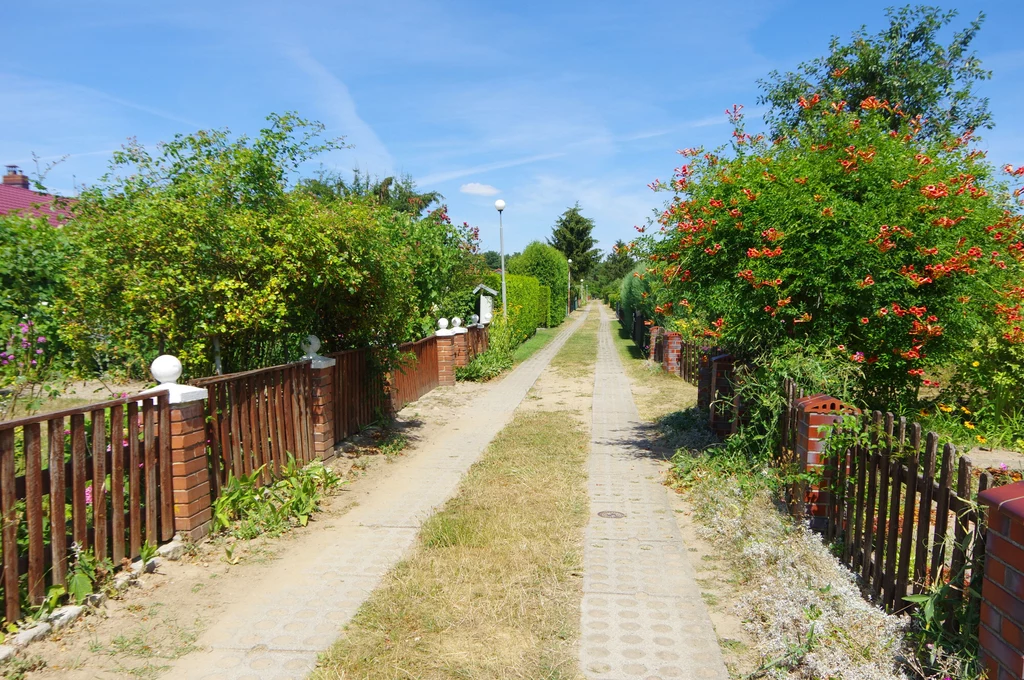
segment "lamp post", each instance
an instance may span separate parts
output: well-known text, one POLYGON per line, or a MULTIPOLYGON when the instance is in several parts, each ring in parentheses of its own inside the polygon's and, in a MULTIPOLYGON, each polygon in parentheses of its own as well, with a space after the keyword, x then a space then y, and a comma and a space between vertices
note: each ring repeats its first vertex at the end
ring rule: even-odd
POLYGON ((571 265, 573 261, 571 259, 567 259, 568 268, 567 269, 567 315, 571 313, 571 265))
POLYGON ((502 213, 506 205, 502 199, 495 200, 495 207, 499 213, 499 228, 500 246, 501 268, 501 281, 502 293, 503 315, 505 321, 507 322, 507 308, 506 285, 505 262, 503 239, 502 213))

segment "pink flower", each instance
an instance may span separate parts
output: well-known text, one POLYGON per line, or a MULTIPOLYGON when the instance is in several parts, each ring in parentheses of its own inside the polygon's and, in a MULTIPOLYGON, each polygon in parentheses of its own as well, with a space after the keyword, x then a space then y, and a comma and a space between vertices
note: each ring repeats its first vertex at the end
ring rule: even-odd
POLYGON ((85 500, 87 505, 92 505, 93 501, 93 490, 91 485, 85 488, 85 500))

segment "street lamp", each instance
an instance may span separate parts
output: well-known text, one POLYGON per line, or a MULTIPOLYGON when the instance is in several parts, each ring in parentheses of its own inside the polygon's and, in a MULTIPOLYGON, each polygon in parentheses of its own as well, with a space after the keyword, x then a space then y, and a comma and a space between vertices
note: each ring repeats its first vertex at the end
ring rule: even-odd
POLYGON ((567 271, 567 315, 571 313, 571 265, 573 261, 572 261, 570 257, 567 261, 568 266, 567 271))
POLYGON ((502 293, 503 313, 504 319, 507 323, 507 307, 506 286, 505 263, 503 236, 502 214, 506 204, 502 199, 495 200, 495 207, 499 213, 499 226, 500 246, 501 268, 501 281, 502 293))

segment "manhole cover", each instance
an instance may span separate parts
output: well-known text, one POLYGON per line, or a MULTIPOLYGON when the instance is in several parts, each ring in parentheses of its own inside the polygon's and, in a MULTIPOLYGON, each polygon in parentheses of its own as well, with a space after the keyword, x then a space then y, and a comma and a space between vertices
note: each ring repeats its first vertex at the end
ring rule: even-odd
POLYGON ((598 513, 598 517, 607 518, 624 518, 625 514, 621 512, 615 511, 602 511, 598 513))

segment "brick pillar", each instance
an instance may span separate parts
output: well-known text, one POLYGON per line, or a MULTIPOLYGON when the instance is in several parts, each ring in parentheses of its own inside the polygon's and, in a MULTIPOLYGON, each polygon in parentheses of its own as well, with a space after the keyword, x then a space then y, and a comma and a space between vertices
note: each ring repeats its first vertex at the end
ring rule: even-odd
POLYGON ((204 537, 210 532, 212 517, 211 494, 206 447, 206 422, 205 399, 183 403, 171 404, 171 466, 175 531, 193 541, 204 537))
POLYGON ((661 327, 651 325, 649 335, 649 360, 654 361, 656 356, 657 339, 664 329, 661 327))
POLYGON ((679 332, 668 332, 664 334, 665 344, 663 360, 663 368, 668 372, 675 375, 681 375, 682 336, 679 332))
POLYGON ((1024 676, 1024 481, 989 489, 979 495, 979 500, 989 508, 986 550, 979 636, 980 647, 979 654, 983 668, 988 670, 988 678, 995 680, 1021 680, 1024 676))
POLYGON ((334 401, 334 377, 336 360, 332 358, 321 358, 313 359, 312 372, 312 406, 311 410, 314 440, 314 456, 324 462, 333 457, 335 444, 334 417, 335 408, 334 401))
POLYGON ((211 492, 207 458, 206 409, 207 389, 192 386, 176 384, 182 372, 181 362, 171 355, 162 355, 152 362, 151 373, 159 384, 155 389, 168 391, 170 404, 171 468, 174 520, 174 526, 177 533, 192 540, 197 540, 209 534, 212 520, 211 492))
MULTIPOLYGON (((796 404, 797 414, 795 456, 804 470, 809 471, 822 470, 825 464, 825 445, 828 435, 827 428, 841 422, 844 415, 860 415, 860 410, 828 395, 816 394, 797 400, 796 404)), ((823 527, 827 514, 827 505, 829 501, 828 481, 832 471, 823 471, 824 476, 822 488, 815 485, 807 487, 804 496, 804 506, 799 510, 811 518, 811 527, 818 528, 823 527)))
POLYGON ((443 318, 438 321, 439 330, 435 332, 437 339, 436 345, 437 349, 437 358, 439 378, 439 386, 455 386, 455 350, 454 331, 448 328, 448 320, 443 318))

